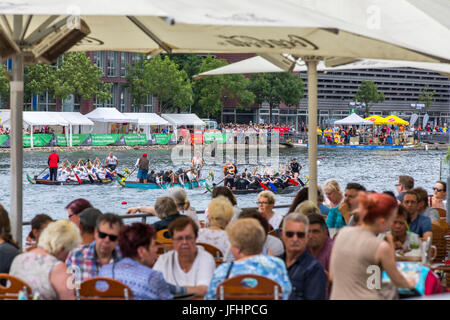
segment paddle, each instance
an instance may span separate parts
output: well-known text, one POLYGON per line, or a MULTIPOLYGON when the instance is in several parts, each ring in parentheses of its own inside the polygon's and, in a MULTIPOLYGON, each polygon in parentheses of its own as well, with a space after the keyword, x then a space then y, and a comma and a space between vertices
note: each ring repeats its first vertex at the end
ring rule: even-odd
MULTIPOLYGON (((205 186, 207 190, 201 194, 204 194, 208 192, 213 192, 207 189, 211 187, 206 183, 205 182, 205 186)), ((221 183, 226 179, 224 177, 219 183, 215 184, 212 185, 216 186, 214 185, 219 185, 221 183)))
POLYGON ((258 182, 260 185, 264 190, 268 190, 268 187, 263 184, 259 181, 258 182))
POLYGON ((136 167, 131 171, 132 172, 125 176, 127 177, 125 177, 126 179, 131 176, 136 169, 136 167))
POLYGON ((274 186, 276 185, 274 185, 269 181, 268 183, 270 187, 271 187, 273 191, 277 191, 277 188, 274 186))
POLYGON ((34 176, 34 179, 38 179, 36 178, 44 172, 44 171, 48 169, 48 167, 45 167, 39 174, 34 176))

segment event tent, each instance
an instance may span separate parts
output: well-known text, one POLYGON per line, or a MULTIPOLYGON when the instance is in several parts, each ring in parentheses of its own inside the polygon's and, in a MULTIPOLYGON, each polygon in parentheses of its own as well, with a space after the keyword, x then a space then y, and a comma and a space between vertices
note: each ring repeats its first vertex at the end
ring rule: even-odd
POLYGON ((155 113, 122 113, 125 115, 130 118, 137 117, 138 119, 137 127, 139 130, 141 127, 148 138, 151 132, 151 126, 168 126, 170 125, 168 121, 159 116, 155 113))
POLYGON ((92 133, 98 133, 103 134, 110 133, 111 129, 111 125, 115 123, 138 123, 138 116, 128 117, 120 112, 115 108, 111 108, 101 107, 95 109, 85 116, 94 122, 92 133))
POLYGON ((181 126, 198 126, 205 127, 206 124, 195 114, 161 114, 162 118, 166 119, 169 123, 176 127, 181 126))
POLYGON ((372 125, 373 123, 372 121, 366 120, 354 113, 345 118, 334 122, 335 125, 372 125))

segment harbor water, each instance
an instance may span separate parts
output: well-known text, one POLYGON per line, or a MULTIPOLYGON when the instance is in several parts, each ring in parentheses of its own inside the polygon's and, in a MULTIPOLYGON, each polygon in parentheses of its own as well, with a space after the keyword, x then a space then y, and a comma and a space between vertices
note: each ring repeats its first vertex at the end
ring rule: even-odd
MULTIPOLYGON (((415 186, 421 186, 431 194, 433 185, 439 178, 440 162, 447 153, 443 150, 376 151, 366 150, 336 150, 318 149, 318 178, 319 184, 330 178, 337 179, 343 190, 348 182, 359 182, 369 190, 381 191, 390 190, 395 192, 398 175, 409 175, 415 178, 415 186)), ((31 185, 26 178, 26 173, 33 177, 46 167, 48 154, 43 152, 25 152, 23 163, 23 221, 30 221, 36 214, 45 213, 56 219, 67 218, 65 207, 69 202, 77 198, 85 198, 103 212, 108 212, 124 215, 127 208, 143 205, 153 205, 158 197, 167 195, 167 190, 150 190, 123 188, 115 182, 107 185, 89 185, 63 186, 31 185), (126 205, 121 204, 126 201, 126 205)), ((162 170, 184 168, 190 165, 188 161, 183 165, 173 164, 171 156, 172 150, 141 150, 113 151, 119 160, 118 172, 122 172, 126 168, 133 169, 137 159, 146 151, 149 155, 151 169, 162 170)), ((0 154, 0 202, 9 212, 10 202, 10 154, 0 154)), ((284 164, 295 157, 303 167, 300 176, 304 182, 308 174, 307 149, 279 149, 279 162, 284 164)), ((212 196, 203 187, 193 190, 187 190, 188 198, 196 210, 205 210, 212 196)), ((103 162, 109 151, 83 151, 81 152, 59 152, 61 160, 68 159, 75 164, 80 158, 93 160, 98 156, 103 162)), ((257 194, 237 195, 238 207, 256 207, 257 194)), ((223 164, 217 163, 204 166, 203 175, 207 176, 209 169, 214 172, 216 183, 223 179, 223 164)), ((291 204, 295 193, 277 196, 275 205, 291 204)), ((242 173, 245 168, 252 171, 256 164, 238 164, 238 171, 242 173)), ((28 225, 23 230, 25 235, 30 230, 28 225)), ((130 179, 136 180, 136 170, 130 179)), ((279 213, 286 213, 286 209, 279 209, 279 213)), ((264 163, 260 163, 259 167, 262 168, 264 163)))

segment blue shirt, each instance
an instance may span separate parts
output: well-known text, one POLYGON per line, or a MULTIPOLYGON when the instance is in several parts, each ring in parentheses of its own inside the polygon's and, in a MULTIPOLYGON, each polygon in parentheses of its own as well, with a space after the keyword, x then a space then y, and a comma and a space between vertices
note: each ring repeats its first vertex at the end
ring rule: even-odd
POLYGON ((330 210, 331 209, 327 206, 323 204, 320 204, 319 209, 320 209, 320 213, 323 215, 328 215, 330 210))
POLYGON ((343 227, 346 226, 345 220, 339 210, 339 205, 335 207, 331 208, 328 214, 326 221, 328 228, 336 228, 338 229, 343 227))
MULTIPOLYGON (((271 279, 280 284, 282 292, 282 297, 285 301, 290 295, 292 288, 284 262, 280 258, 260 254, 256 256, 239 261, 235 261, 230 271, 229 278, 244 274, 254 274, 264 276, 271 279)), ((223 263, 215 270, 205 297, 205 300, 213 300, 217 299, 216 292, 218 285, 225 280, 231 263, 227 262, 228 263, 223 263)))
POLYGON ((419 237, 423 237, 424 232, 432 232, 431 218, 421 215, 423 214, 418 214, 417 218, 413 221, 410 224, 410 231, 415 233, 419 235, 419 237))
POLYGON ((125 258, 116 263, 111 263, 102 267, 98 276, 112 278, 121 282, 130 287, 133 295, 133 299, 138 300, 163 300, 172 299, 173 297, 170 293, 168 284, 165 281, 161 272, 152 269, 130 258, 125 258))
MULTIPOLYGON (((317 259, 306 250, 298 258, 288 269, 289 278, 292 284, 292 291, 289 297, 289 300, 325 300, 326 296, 327 278, 326 274, 322 265, 317 259)), ((285 254, 279 256, 284 262, 286 258, 285 254)))

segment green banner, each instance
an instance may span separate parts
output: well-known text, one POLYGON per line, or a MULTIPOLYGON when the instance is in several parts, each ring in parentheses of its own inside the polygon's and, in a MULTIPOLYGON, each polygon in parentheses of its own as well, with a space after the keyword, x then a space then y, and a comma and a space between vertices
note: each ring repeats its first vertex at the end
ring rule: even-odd
POLYGON ((167 145, 172 136, 172 134, 154 134, 157 144, 162 145, 167 145))
MULTIPOLYGON (((34 147, 42 147, 48 145, 51 140, 52 140, 53 136, 53 134, 34 134, 33 137, 33 143, 34 147)), ((26 147, 31 147, 31 135, 23 135, 23 146, 26 147)))
MULTIPOLYGON (((90 135, 91 134, 73 134, 72 137, 72 146, 78 146, 82 144, 90 135)), ((64 134, 57 134, 57 145, 60 146, 68 146, 69 144, 69 140, 66 141, 66 135, 64 134)), ((70 139, 70 135, 69 134, 68 139, 70 139)))
POLYGON ((92 141, 92 145, 95 146, 100 146, 111 145, 115 144, 118 139, 123 135, 121 134, 91 134, 92 141))
POLYGON ((124 134, 125 144, 126 145, 146 145, 147 143, 147 139, 146 134, 126 134, 125 136, 124 134))
POLYGON ((3 143, 9 139, 9 135, 0 135, 0 148, 3 144, 3 143))

